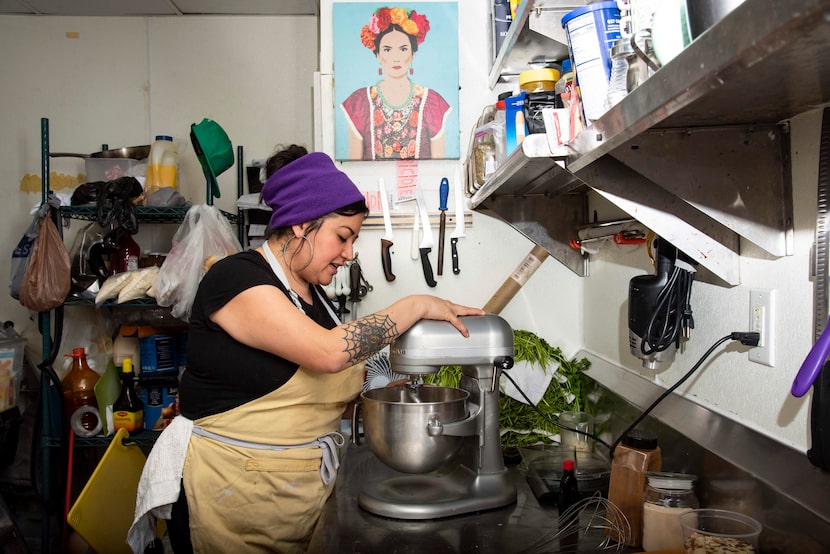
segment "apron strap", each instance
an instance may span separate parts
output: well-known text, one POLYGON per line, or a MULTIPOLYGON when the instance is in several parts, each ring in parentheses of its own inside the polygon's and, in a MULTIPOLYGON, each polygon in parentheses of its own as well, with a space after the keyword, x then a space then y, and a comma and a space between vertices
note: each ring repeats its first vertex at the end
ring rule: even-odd
POLYGON ((240 440, 217 434, 206 430, 200 426, 194 426, 192 430, 193 434, 235 446, 254 449, 279 451, 291 449, 318 447, 322 449, 322 456, 320 472, 323 483, 328 484, 335 476, 340 464, 337 454, 337 447, 345 445, 345 438, 338 432, 332 432, 319 437, 314 441, 296 445, 273 445, 240 440))
MULTIPOLYGON (((303 313, 305 312, 300 303, 297 293, 291 288, 284 270, 280 266, 267 241, 263 245, 263 249, 266 259, 271 267, 277 279, 281 282, 288 292, 290 298, 297 308, 303 313)), ((311 287, 315 292, 332 319, 338 326, 342 322, 335 313, 327 301, 322 295, 318 287, 311 287)))

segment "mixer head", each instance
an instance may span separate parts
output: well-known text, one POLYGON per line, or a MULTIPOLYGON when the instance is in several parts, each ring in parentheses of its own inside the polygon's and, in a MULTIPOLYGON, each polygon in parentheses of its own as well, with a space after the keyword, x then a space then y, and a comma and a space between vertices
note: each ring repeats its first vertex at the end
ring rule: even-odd
POLYGON ((461 318, 471 334, 467 339, 448 322, 427 320, 419 321, 397 339, 390 347, 390 361, 394 371, 399 374, 418 375, 437 373, 444 365, 483 365, 492 366, 499 358, 510 357, 514 355, 513 331, 506 321, 497 315, 489 314, 482 316, 466 316, 461 318))

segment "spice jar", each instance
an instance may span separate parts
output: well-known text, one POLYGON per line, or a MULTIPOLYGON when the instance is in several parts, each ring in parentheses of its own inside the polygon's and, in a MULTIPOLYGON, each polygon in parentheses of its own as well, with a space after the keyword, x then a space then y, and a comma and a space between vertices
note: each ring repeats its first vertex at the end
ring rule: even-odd
POLYGON ((692 486, 696 476, 688 474, 656 472, 646 472, 647 482, 643 505, 643 532, 642 547, 646 551, 670 550, 674 549, 681 550, 683 546, 683 535, 679 520, 679 516, 689 511, 700 507, 692 486))
MULTIPOLYGON (((661 472, 662 457, 658 442, 657 435, 649 431, 634 429, 625 435, 613 453, 609 485, 608 500, 615 505, 627 520, 630 527, 630 535, 625 543, 630 546, 640 546, 642 539, 643 498, 646 484, 646 472, 661 472)), ((616 522, 607 530, 612 539, 619 541, 624 539, 618 530, 627 526, 622 522, 616 522)))

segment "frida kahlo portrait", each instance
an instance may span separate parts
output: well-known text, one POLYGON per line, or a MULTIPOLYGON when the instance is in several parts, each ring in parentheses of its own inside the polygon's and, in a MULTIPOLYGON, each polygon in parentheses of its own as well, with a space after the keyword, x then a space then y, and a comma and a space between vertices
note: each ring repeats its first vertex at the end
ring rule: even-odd
MULTIPOLYGON (((432 40, 437 46, 441 41, 433 28, 434 16, 424 12, 431 10, 445 18, 447 13, 457 18, 457 5, 444 3, 420 3, 417 8, 393 7, 365 8, 371 4, 362 4, 365 21, 359 30, 351 27, 352 39, 358 41, 366 58, 370 59, 377 74, 370 82, 349 90, 340 104, 345 130, 341 135, 337 158, 353 160, 439 159, 458 158, 457 133, 457 86, 458 79, 457 56, 429 62, 440 67, 430 72, 426 70, 427 64, 420 63, 425 43, 432 40), (437 83, 435 87, 416 79, 422 72, 437 83), (439 92, 442 83, 444 90, 454 88, 455 95, 439 92), (343 155, 342 143, 348 144, 347 154, 343 155)), ((342 78, 335 49, 336 83, 342 78)), ((449 41, 454 44, 457 52, 457 36, 452 36, 449 41)))

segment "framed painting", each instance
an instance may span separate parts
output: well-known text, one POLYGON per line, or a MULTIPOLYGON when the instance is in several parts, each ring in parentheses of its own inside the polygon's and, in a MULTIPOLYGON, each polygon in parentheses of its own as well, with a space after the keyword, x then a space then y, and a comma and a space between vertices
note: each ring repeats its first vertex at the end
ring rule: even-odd
POLYGON ((333 6, 334 86, 335 112, 335 157, 339 160, 391 160, 458 159, 460 154, 459 136, 458 15, 457 2, 415 2, 394 4, 365 2, 335 2, 333 6))

